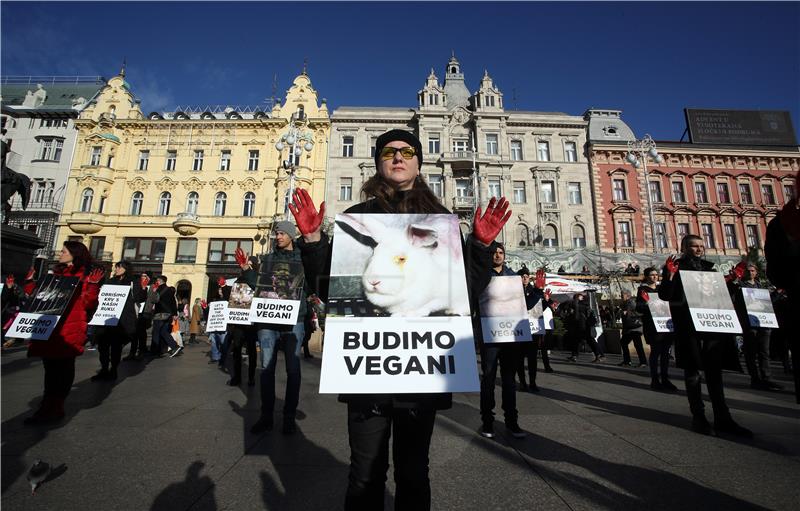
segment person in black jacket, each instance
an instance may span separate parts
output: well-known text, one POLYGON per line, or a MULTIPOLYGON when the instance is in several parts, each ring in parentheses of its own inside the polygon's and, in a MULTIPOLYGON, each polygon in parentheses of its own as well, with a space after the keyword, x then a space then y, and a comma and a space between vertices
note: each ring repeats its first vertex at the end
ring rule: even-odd
MULTIPOLYGON (((257 365, 256 350, 257 334, 255 325, 235 324, 229 323, 227 329, 228 333, 226 341, 233 357, 233 376, 225 383, 230 386, 237 386, 241 384, 242 364, 242 349, 246 348, 248 359, 248 386, 253 387, 255 383, 255 373, 257 365)), ((247 257, 241 249, 236 249, 236 255, 237 261, 241 269, 240 275, 236 280, 234 285, 243 283, 255 291, 258 275, 257 271, 258 265, 258 258, 254 256, 247 257)))
POLYGON ((622 291, 622 333, 620 342, 623 357, 623 361, 618 365, 625 366, 631 366, 631 359, 629 349, 629 344, 632 340, 639 360, 639 367, 646 367, 647 363, 641 338, 642 336, 643 327, 640 314, 637 312, 635 301, 627 291, 622 291))
POLYGON ((162 353, 162 343, 167 345, 171 358, 177 355, 184 349, 178 345, 171 335, 172 324, 173 320, 177 318, 177 304, 175 294, 175 288, 167 286, 167 276, 161 275, 156 278, 156 283, 155 296, 147 298, 153 300, 153 316, 151 350, 151 354, 159 358, 162 353))
POLYGON ((572 301, 566 303, 557 309, 564 323, 566 328, 567 345, 571 347, 571 355, 567 360, 571 362, 577 362, 579 348, 582 341, 587 343, 594 355, 593 363, 598 363, 604 361, 605 357, 600 353, 598 345, 592 333, 593 327, 597 324, 597 320, 584 293, 575 293, 572 301))
POLYGON ((659 298, 669 302, 676 342, 676 365, 684 370, 684 378, 687 396, 692 414, 692 430, 702 434, 711 434, 711 426, 705 416, 701 390, 700 370, 704 372, 707 389, 712 402, 714 414, 714 430, 718 433, 728 433, 751 438, 752 432, 734 422, 727 406, 723 392, 722 369, 741 371, 734 336, 730 334, 719 334, 695 331, 681 280, 681 273, 693 271, 714 271, 714 264, 702 258, 705 248, 701 237, 694 235, 686 235, 681 242, 682 256, 676 260, 670 255, 662 272, 662 282, 658 292, 659 298))
POLYGON ((147 331, 150 327, 152 323, 152 310, 146 311, 145 306, 150 286, 150 279, 147 273, 142 273, 138 280, 134 280, 131 291, 133 302, 137 312, 134 338, 132 339, 129 354, 121 360, 125 361, 141 360, 147 350, 147 331))
MULTIPOLYGON (((431 495, 428 473, 428 455, 436 411, 451 407, 452 394, 440 394, 341 395, 340 400, 348 404, 348 429, 351 452, 351 461, 345 509, 383 510, 384 494, 389 452, 389 437, 393 436, 394 475, 396 484, 395 510, 429 510, 431 495)), ((377 138, 375 157, 377 173, 363 185, 362 193, 368 200, 348 209, 346 213, 448 213, 428 187, 421 175, 422 153, 421 143, 414 135, 404 130, 391 130, 377 138)), ((320 229, 324 212, 324 202, 318 214, 308 192, 301 189, 294 194, 294 202, 290 207, 302 236, 296 242, 302 253, 305 275, 321 300, 327 302, 328 277, 330 273, 330 245, 326 235, 320 229)), ((491 199, 484 217, 476 211, 472 235, 465 241, 464 256, 473 313, 477 294, 488 284, 491 261, 489 246, 509 217, 506 200, 491 199)))
POLYGON ((120 362, 123 346, 130 342, 135 342, 136 326, 136 315, 133 292, 133 280, 131 264, 125 260, 117 262, 114 266, 113 275, 104 283, 110 285, 125 286, 130 289, 120 317, 116 326, 98 327, 97 343, 101 368, 99 372, 91 378, 92 382, 103 380, 112 381, 117 379, 117 368, 120 362))
POLYGON ((656 390, 676 391, 677 387, 669 380, 669 352, 672 345, 673 334, 669 332, 657 332, 648 303, 651 298, 657 296, 660 275, 656 267, 647 267, 644 272, 644 281, 637 290, 636 309, 641 316, 645 340, 650 346, 650 355, 649 362, 651 378, 651 389, 656 390))
MULTIPOLYGON (((542 359, 545 372, 554 372, 550 366, 547 349, 543 341, 546 331, 542 331, 535 335, 532 343, 522 343, 520 347, 520 355, 517 368, 517 374, 521 391, 540 392, 536 382, 537 374, 537 351, 541 350, 542 359), (530 384, 526 384, 525 371, 525 363, 527 359, 530 384)), ((531 282, 530 272, 526 266, 516 272, 522 278, 526 307, 529 311, 541 302, 543 308, 551 306, 550 293, 543 290, 545 283, 545 271, 541 269, 537 271, 535 280, 531 282)))

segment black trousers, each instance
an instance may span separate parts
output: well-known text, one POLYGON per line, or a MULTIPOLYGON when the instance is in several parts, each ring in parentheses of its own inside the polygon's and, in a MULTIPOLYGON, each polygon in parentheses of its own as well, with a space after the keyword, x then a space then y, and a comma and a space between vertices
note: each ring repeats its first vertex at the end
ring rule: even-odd
POLYGON ((130 349, 129 356, 144 355, 147 350, 147 331, 150 327, 152 323, 152 318, 141 314, 137 317, 135 338, 132 340, 130 349))
POLYGON ((624 363, 625 362, 630 364, 631 360, 628 344, 632 341, 636 350, 640 365, 641 364, 647 364, 647 359, 644 352, 642 341, 642 333, 637 331, 625 331, 622 335, 620 341, 624 363))
POLYGON ((743 344, 746 366, 752 382, 756 383, 760 381, 769 381, 771 375, 769 365, 770 359, 769 355, 770 333, 770 329, 761 328, 757 329, 745 328, 743 338, 743 344))
POLYGON ((384 509, 384 493, 388 467, 389 439, 392 435, 392 453, 396 486, 395 497, 395 510, 430 510, 431 498, 429 475, 429 450, 436 414, 435 410, 414 410, 395 408, 382 409, 366 408, 348 403, 348 429, 351 460, 345 504, 345 511, 372 511, 384 509))
POLYGON ((572 352, 572 356, 577 358, 580 345, 582 341, 588 345, 595 357, 601 356, 600 355, 598 344, 594 338, 588 330, 580 330, 576 331, 568 331, 567 335, 570 340, 570 344, 572 352))
POLYGON ((250 326, 240 325, 232 325, 229 332, 228 345, 233 354, 233 375, 232 379, 235 381, 241 381, 242 367, 242 347, 246 348, 248 359, 248 381, 255 381, 255 373, 258 362, 256 354, 256 343, 257 337, 256 330, 250 326))
POLYGON ((75 376, 75 357, 67 358, 43 358, 44 374, 44 397, 50 397, 54 398, 65 399, 70 392, 75 376))
POLYGON ((495 391, 498 363, 500 367, 502 406, 505 422, 509 424, 516 424, 518 417, 516 405, 515 375, 519 357, 519 350, 516 343, 502 344, 504 343, 490 344, 484 343, 481 350, 482 377, 481 382, 480 407, 482 419, 485 425, 494 422, 495 391))
POLYGON ((716 340, 705 340, 701 342, 693 333, 677 335, 685 335, 685 340, 681 341, 681 349, 689 351, 681 356, 683 360, 686 391, 692 415, 704 415, 704 404, 702 398, 700 372, 697 364, 701 363, 708 393, 712 404, 715 421, 724 421, 730 419, 730 413, 725 401, 722 376, 722 362, 725 350, 724 341, 716 340))
POLYGON ((543 365, 546 370, 550 368, 549 358, 545 344, 542 336, 534 336, 533 342, 529 343, 521 343, 519 347, 520 354, 517 369, 517 375, 520 385, 526 385, 525 372, 525 363, 527 362, 530 385, 535 385, 536 383, 538 361, 537 360, 537 352, 541 351, 543 365))
POLYGON ((659 380, 659 368, 660 370, 660 381, 664 381, 669 379, 669 353, 672 343, 672 338, 670 334, 656 333, 652 338, 648 338, 648 343, 651 349, 649 363, 651 379, 657 381, 659 380))
POLYGON ((128 336, 125 332, 123 328, 115 327, 106 327, 97 337, 97 346, 102 370, 109 370, 109 364, 111 369, 115 369, 120 363, 123 347, 129 340, 128 336))

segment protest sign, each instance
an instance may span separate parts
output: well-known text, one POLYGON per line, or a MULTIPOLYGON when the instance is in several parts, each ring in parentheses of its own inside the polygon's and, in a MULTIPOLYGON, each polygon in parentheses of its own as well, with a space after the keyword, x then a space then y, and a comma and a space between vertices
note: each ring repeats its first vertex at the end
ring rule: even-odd
POLYGON ((265 298, 253 298, 252 305, 250 311, 250 321, 253 323, 265 323, 270 324, 293 325, 297 323, 301 302, 298 300, 284 300, 265 298))
POLYGON ((131 290, 131 286, 105 284, 101 287, 98 298, 98 306, 94 315, 88 324, 99 326, 115 326, 118 324, 126 302, 131 290))
POLYGON ((533 308, 528 311, 530 327, 532 335, 544 335, 546 330, 545 326, 543 305, 540 299, 533 308))
POLYGON ((554 330, 554 321, 553 312, 550 307, 546 307, 543 311, 542 317, 544 324, 545 330, 554 330))
POLYGON ((256 289, 250 314, 250 320, 254 323, 260 323, 286 325, 295 325, 298 319, 301 302, 304 297, 303 291, 305 279, 302 262, 280 259, 274 254, 269 254, 263 258, 256 285, 256 289))
POLYGON ((681 271, 679 274, 682 282, 686 299, 695 330, 699 332, 712 332, 741 334, 742 330, 731 300, 722 274, 717 272, 689 271, 681 271))
POLYGON ((656 332, 663 333, 670 332, 674 332, 674 327, 669 306, 669 302, 661 300, 654 293, 649 295, 649 300, 647 304, 650 311, 656 332))
POLYGON ((479 298, 479 309, 481 313, 481 324, 484 343, 517 342, 532 341, 531 328, 525 302, 524 291, 520 277, 516 276, 497 276, 490 279, 489 283, 479 298))
POLYGON ((61 316, 64 312, 71 300, 79 281, 79 277, 66 277, 47 274, 40 279, 37 286, 32 295, 32 299, 23 304, 22 309, 8 330, 6 336, 12 338, 36 340, 47 340, 55 329, 61 316))
POLYGON ((756 288, 741 288, 742 293, 748 316, 749 323, 751 327, 760 328, 779 328, 776 316, 774 312, 769 290, 756 288))
POLYGON ((346 214, 335 217, 330 284, 320 389, 321 393, 409 393, 478 392, 479 386, 458 219, 453 215, 395 215, 346 214))
POLYGON ((240 324, 247 325, 251 324, 250 317, 250 309, 254 294, 253 289, 246 283, 241 282, 233 284, 228 304, 228 324, 240 324))
POLYGON ((227 329, 228 314, 227 310, 228 306, 228 302, 222 301, 217 301, 208 303, 208 316, 206 324, 206 333, 217 332, 223 332, 227 329))

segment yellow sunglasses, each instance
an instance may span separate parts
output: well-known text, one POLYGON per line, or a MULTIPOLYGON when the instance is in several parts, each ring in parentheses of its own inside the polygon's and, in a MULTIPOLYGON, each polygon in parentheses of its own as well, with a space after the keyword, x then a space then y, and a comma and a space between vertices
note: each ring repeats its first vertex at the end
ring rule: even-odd
POLYGON ((402 156, 405 160, 409 160, 413 158, 416 154, 415 148, 408 146, 400 148, 396 148, 387 146, 381 150, 380 155, 380 160, 389 160, 394 159, 396 153, 400 152, 402 156))

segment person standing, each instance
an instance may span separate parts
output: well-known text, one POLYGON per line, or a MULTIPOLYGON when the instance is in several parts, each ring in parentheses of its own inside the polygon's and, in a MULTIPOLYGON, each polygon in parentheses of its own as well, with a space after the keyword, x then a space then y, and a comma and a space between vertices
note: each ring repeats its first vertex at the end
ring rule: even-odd
POLYGON ((644 272, 644 281, 637 290, 636 305, 637 312, 641 315, 644 337, 650 348, 649 364, 651 377, 651 389, 656 390, 676 391, 677 387, 669 380, 669 354, 672 344, 673 333, 667 332, 658 332, 656 327, 648 304, 652 296, 657 298, 658 292, 659 271, 654 267, 647 267, 644 272))
MULTIPOLYGON (((225 383, 230 386, 237 386, 241 384, 242 366, 243 362, 242 349, 246 349, 248 361, 248 386, 255 386, 256 356, 256 326, 251 324, 236 324, 228 323, 227 349, 232 350, 233 358, 233 376, 225 383)), ((257 257, 248 258, 241 249, 237 248, 235 252, 235 258, 241 269, 240 276, 236 279, 235 284, 243 284, 255 291, 257 279, 257 257)))
POLYGON ((632 340, 639 360, 639 367, 646 367, 647 363, 641 339, 643 328, 641 316, 637 311, 635 301, 627 291, 622 291, 622 322, 623 328, 620 342, 623 357, 623 361, 618 365, 631 367, 631 359, 629 349, 629 345, 632 340))
POLYGON ((579 349, 582 341, 587 343, 594 355, 593 363, 598 363, 604 361, 605 357, 599 352, 599 347, 592 333, 592 329, 596 325, 597 321, 595 314, 591 309, 584 293, 578 292, 573 296, 573 300, 559 307, 558 311, 566 327, 566 333, 567 343, 571 350, 571 355, 567 360, 571 362, 577 362, 579 349))
POLYGON ((155 296, 153 299, 153 319, 151 349, 151 353, 155 356, 160 357, 162 353, 162 343, 167 345, 171 357, 175 357, 181 352, 183 348, 179 346, 172 336, 172 322, 177 319, 177 305, 174 288, 167 286, 167 277, 163 275, 157 277, 156 282, 155 296))
POLYGON ((133 295, 133 280, 131 264, 125 260, 117 262, 114 266, 112 275, 104 284, 127 287, 129 291, 118 322, 116 326, 104 326, 98 327, 97 343, 101 368, 97 374, 91 377, 91 381, 113 381, 117 379, 117 369, 120 362, 123 346, 129 342, 136 343, 136 324, 137 320, 135 308, 135 299, 133 295))
MULTIPOLYGON (((517 368, 517 375, 520 385, 519 389, 523 391, 540 392, 536 383, 537 371, 537 351, 541 350, 543 363, 546 372, 552 372, 546 348, 544 344, 544 336, 547 330, 543 330, 533 337, 533 343, 520 343, 520 355, 517 368), (525 373, 525 363, 527 359, 530 384, 526 384, 525 373)), ((529 271, 525 266, 516 273, 521 276, 527 309, 532 310, 537 304, 541 303, 543 308, 550 307, 551 303, 549 290, 543 291, 546 282, 545 271, 541 269, 537 270, 535 280, 531 282, 529 271)))
POLYGON ((136 318, 135 335, 131 343, 131 347, 128 355, 122 361, 141 360, 147 350, 147 331, 150 327, 152 323, 152 311, 153 305, 151 301, 148 311, 146 306, 150 285, 150 279, 147 273, 142 273, 137 281, 133 283, 132 293, 134 304, 138 313, 136 318))
MULTIPOLYGON (((217 363, 219 369, 224 370, 227 353, 227 343, 226 339, 228 335, 227 329, 218 331, 212 331, 208 332, 209 338, 209 342, 211 346, 210 355, 211 363, 217 363)), ((217 281, 216 297, 210 300, 213 302, 219 301, 228 302, 230 295, 231 287, 227 285, 225 278, 220 276, 217 281)))
POLYGON ((200 342, 196 340, 196 336, 200 334, 201 324, 203 316, 203 309, 200 298, 196 298, 192 307, 189 323, 189 333, 190 337, 189 342, 191 344, 197 344, 200 342))

